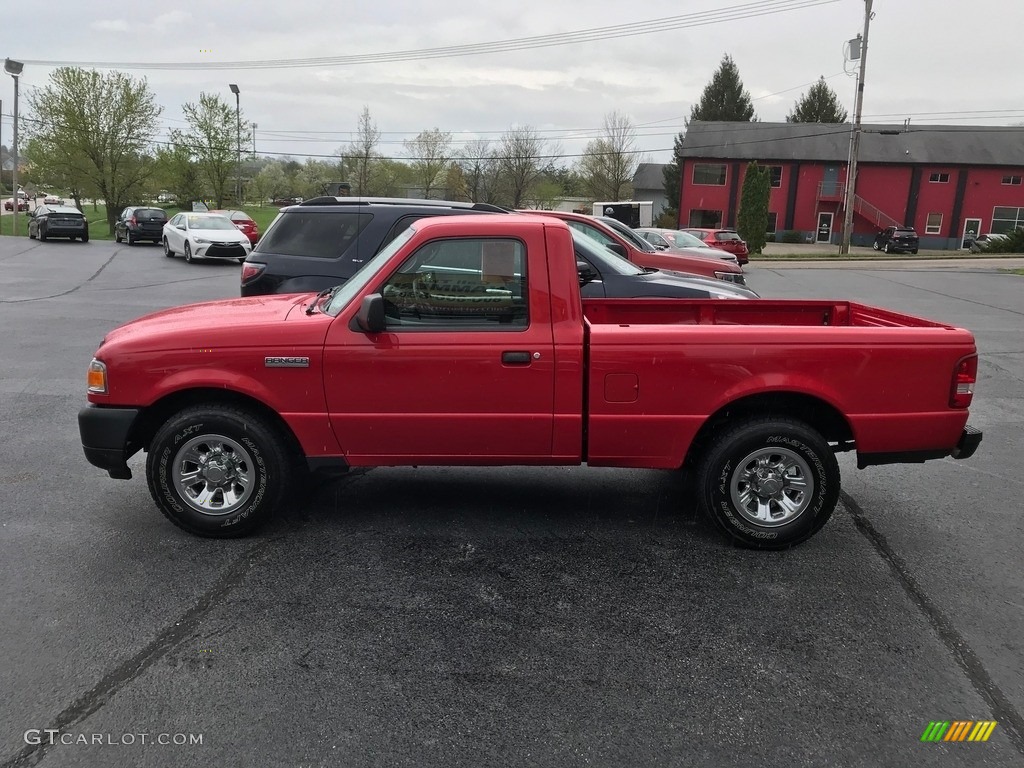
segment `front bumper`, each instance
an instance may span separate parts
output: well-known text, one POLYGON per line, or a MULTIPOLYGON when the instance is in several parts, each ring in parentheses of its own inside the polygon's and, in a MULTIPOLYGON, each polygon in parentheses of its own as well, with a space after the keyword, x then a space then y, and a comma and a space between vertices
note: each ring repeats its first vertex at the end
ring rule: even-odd
POLYGON ((247 243, 236 242, 238 243, 195 243, 193 251, 194 256, 198 258, 237 259, 242 259, 247 257, 251 251, 251 246, 247 243))
POLYGON ((78 417, 81 441, 86 458, 91 464, 107 471, 110 477, 117 479, 131 479, 132 473, 126 462, 129 457, 128 438, 141 409, 129 408, 113 408, 90 405, 80 410, 78 417))

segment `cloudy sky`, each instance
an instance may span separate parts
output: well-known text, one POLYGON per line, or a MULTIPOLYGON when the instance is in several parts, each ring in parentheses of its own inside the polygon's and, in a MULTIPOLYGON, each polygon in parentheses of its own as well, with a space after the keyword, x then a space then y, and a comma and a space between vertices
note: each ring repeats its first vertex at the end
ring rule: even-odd
MULTIPOLYGON (((844 43, 863 29, 864 0, 664 0, 630 3, 619 0, 516 0, 512 2, 379 0, 370 3, 263 0, 170 3, 51 0, 44 2, 9 2, 0 15, 0 56, 26 61, 21 94, 46 84, 53 62, 109 65, 147 79, 163 108, 163 132, 183 125, 181 105, 206 91, 234 100, 227 84, 238 83, 244 118, 256 123, 257 150, 262 154, 329 155, 352 140, 359 114, 366 105, 382 133, 381 153, 398 158, 406 154, 402 141, 429 127, 450 131, 456 144, 473 139, 496 139, 512 125, 530 125, 567 157, 578 154, 613 109, 628 115, 637 127, 637 147, 650 162, 668 160, 674 137, 726 52, 734 58, 761 121, 782 121, 802 92, 822 74, 852 114, 856 77, 845 75, 844 43), (423 58, 402 54, 428 49, 496 43, 473 55, 423 58), (563 35, 558 44, 536 47, 535 37, 563 35), (175 69, 142 69, 143 63, 175 64, 175 69), (312 59, 356 57, 355 61, 308 63, 312 59), (216 69, 227 62, 244 63, 246 68, 216 69), (391 61, 365 61, 379 54, 391 54, 391 61)), ((875 0, 870 33, 864 108, 865 122, 1001 125, 1024 123, 1024 60, 1019 39, 1024 23, 1022 0, 875 0)), ((13 86, 8 76, 0 84, 3 105, 2 142, 10 145, 13 86)))

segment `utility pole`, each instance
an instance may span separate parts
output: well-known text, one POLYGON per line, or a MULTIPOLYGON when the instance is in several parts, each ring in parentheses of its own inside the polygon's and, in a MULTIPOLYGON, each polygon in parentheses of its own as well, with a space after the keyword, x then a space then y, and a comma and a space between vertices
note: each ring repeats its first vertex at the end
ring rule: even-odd
POLYGON ((857 166, 861 132, 861 120, 867 55, 868 51, 868 37, 870 21, 873 15, 872 10, 873 0, 865 0, 865 13, 863 33, 860 43, 860 66, 858 74, 849 159, 847 174, 844 207, 844 222, 840 255, 849 254, 852 233, 857 166))

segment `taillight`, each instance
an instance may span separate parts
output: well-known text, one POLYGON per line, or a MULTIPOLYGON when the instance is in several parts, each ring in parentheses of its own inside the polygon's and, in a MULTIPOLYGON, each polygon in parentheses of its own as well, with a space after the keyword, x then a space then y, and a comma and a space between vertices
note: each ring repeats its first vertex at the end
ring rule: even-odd
POLYGON ((242 266, 241 279, 241 283, 244 285, 258 277, 265 269, 267 265, 257 262, 244 262, 242 266))
POLYGON ((954 371, 950 399, 950 406, 954 408, 968 408, 972 402, 974 385, 977 380, 978 359, 976 354, 962 359, 958 362, 954 371))
POLYGON ((133 215, 129 221, 133 226, 137 225, 137 221, 135 216, 134 217, 133 215))

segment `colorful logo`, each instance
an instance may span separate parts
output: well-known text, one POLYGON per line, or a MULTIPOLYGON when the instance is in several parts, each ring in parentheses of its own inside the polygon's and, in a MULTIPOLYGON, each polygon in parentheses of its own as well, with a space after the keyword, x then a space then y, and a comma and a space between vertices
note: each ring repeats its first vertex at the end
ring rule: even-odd
POLYGON ((961 742, 965 741, 976 742, 988 741, 997 724, 997 721, 931 721, 921 736, 920 741, 925 742, 961 742))

